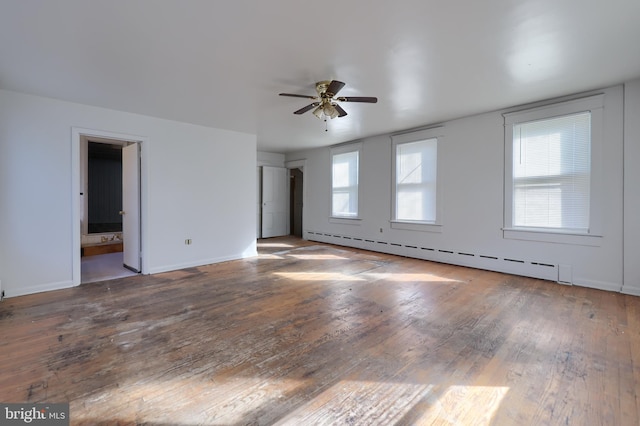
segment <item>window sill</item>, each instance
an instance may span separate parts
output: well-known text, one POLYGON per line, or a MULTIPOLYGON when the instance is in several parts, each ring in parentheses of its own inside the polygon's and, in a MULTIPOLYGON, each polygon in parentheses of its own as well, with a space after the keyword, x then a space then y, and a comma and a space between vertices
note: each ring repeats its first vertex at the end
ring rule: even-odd
POLYGON ((332 223, 338 224, 355 225, 360 225, 362 220, 361 218, 355 217, 340 217, 330 216, 329 218, 329 222, 332 223))
POLYGON ((435 233, 442 233, 442 225, 428 222, 420 222, 394 221, 390 221, 390 226, 392 229, 396 229, 414 231, 430 232, 435 233))
POLYGON ((601 245, 602 240, 602 236, 597 235, 574 233, 559 231, 510 228, 503 228, 503 238, 508 239, 531 241, 546 242, 560 244, 564 244, 590 246, 596 247, 601 245))

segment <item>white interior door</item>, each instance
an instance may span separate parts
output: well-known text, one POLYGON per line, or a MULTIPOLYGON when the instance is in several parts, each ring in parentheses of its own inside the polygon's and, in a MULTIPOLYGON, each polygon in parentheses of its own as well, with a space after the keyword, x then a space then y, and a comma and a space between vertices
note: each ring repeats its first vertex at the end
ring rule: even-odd
POLYGON ((140 272, 141 268, 140 253, 140 176, 139 143, 133 143, 122 148, 123 186, 123 197, 122 204, 123 208, 121 212, 123 223, 123 259, 124 266, 136 272, 140 272))
POLYGON ((262 238, 266 238, 278 236, 287 235, 288 213, 288 169, 279 167, 262 166, 262 228, 262 238))

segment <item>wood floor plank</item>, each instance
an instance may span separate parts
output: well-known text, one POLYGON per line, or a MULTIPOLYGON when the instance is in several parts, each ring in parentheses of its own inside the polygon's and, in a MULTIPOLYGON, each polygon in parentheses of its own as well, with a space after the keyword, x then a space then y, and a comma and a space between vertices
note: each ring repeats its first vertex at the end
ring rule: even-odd
POLYGON ((0 402, 70 402, 71 424, 207 424, 211 425, 262 424, 338 424, 357 425, 394 424, 463 425, 594 424, 620 425, 639 424, 640 342, 640 298, 515 276, 327 245, 286 237, 259 241, 259 257, 146 276, 138 276, 85 285, 75 288, 8 299, 0 303, 0 402))

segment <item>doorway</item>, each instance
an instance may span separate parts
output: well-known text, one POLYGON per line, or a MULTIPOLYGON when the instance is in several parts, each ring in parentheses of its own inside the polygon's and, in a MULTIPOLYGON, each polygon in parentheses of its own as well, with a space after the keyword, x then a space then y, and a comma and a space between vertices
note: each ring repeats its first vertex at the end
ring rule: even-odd
POLYGON ((302 222, 303 200, 303 172, 297 168, 289 169, 290 185, 290 234, 302 238, 302 222))
POLYGON ((286 161, 285 166, 288 170, 289 182, 289 206, 288 210, 289 218, 289 234, 302 238, 304 238, 304 202, 307 184, 304 178, 304 173, 306 166, 306 159, 286 161))
POLYGON ((74 222, 73 267, 73 285, 112 279, 134 275, 142 271, 141 247, 142 233, 141 196, 141 149, 142 141, 116 134, 78 129, 74 129, 73 134, 74 141, 73 150, 74 181, 72 183, 76 203, 74 222))
POLYGON ((86 227, 83 222, 83 236, 98 234, 104 236, 114 235, 119 236, 122 232, 122 191, 122 144, 103 141, 99 142, 92 139, 87 139, 87 171, 85 189, 81 194, 85 202, 85 211, 83 216, 86 220, 86 227))

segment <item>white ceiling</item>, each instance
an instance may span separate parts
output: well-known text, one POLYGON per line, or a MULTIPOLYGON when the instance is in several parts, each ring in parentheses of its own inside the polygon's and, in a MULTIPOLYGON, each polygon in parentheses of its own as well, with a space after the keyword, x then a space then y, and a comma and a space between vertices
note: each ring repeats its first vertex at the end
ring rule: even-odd
POLYGON ((486 111, 605 86, 640 77, 640 0, 377 0, 308 1, 300 0, 101 0, 0 0, 0 88, 202 125, 256 134, 260 151, 282 152, 327 145, 424 125, 486 111), (340 96, 378 96, 378 104, 342 103, 349 116, 328 121, 328 132, 324 124, 310 113, 298 116, 291 113, 311 102, 304 99, 279 97, 280 92, 314 95, 314 82, 333 78, 347 83, 340 96))

